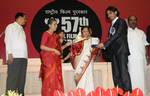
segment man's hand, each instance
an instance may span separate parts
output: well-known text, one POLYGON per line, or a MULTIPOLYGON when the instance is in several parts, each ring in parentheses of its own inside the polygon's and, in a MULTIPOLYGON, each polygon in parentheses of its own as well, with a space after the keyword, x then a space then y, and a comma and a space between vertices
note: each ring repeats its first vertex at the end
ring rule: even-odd
POLYGON ((97 45, 98 48, 103 49, 104 49, 104 45, 105 44, 101 43, 97 45))
POLYGON ((13 55, 12 54, 8 54, 8 58, 7 62, 8 64, 12 64, 13 62, 13 55))

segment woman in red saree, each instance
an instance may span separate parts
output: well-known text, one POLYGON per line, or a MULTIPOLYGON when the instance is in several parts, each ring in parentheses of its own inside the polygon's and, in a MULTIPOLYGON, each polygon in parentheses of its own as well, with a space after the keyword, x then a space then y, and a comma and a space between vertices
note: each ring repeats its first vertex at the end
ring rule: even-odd
POLYGON ((48 23, 49 29, 45 32, 43 34, 40 47, 41 48, 40 57, 41 55, 41 60, 42 64, 41 65, 40 76, 42 80, 42 96, 53 96, 55 90, 58 90, 63 92, 64 90, 62 74, 61 56, 61 46, 59 38, 59 36, 53 32, 56 31, 57 27, 57 23, 55 19, 54 18, 50 18, 52 19, 49 19, 48 23))

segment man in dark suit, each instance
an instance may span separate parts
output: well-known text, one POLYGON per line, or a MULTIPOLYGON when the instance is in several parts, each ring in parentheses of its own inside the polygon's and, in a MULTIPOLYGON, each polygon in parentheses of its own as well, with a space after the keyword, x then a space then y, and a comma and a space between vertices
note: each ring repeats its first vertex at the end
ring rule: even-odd
POLYGON ((119 12, 118 9, 112 6, 111 6, 107 8, 105 12, 106 14, 106 18, 112 22, 109 32, 109 39, 104 44, 102 43, 99 44, 98 47, 105 50, 107 47, 111 48, 112 52, 112 56, 111 60, 112 64, 112 69, 113 79, 115 87, 117 86, 123 89, 125 90, 123 91, 129 91, 131 92, 132 90, 130 76, 128 71, 128 67, 127 65, 128 61, 128 57, 130 54, 128 46, 127 37, 127 25, 125 21, 117 16, 119 16, 119 12))

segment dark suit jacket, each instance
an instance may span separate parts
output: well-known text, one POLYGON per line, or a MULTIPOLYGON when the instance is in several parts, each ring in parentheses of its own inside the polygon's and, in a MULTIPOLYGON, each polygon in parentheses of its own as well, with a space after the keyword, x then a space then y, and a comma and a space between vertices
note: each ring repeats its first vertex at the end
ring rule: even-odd
POLYGON ((128 54, 130 54, 128 46, 127 37, 127 28, 128 28, 126 23, 125 20, 124 20, 120 18, 118 18, 116 22, 115 22, 113 26, 113 31, 114 29, 113 35, 110 35, 110 39, 109 37, 108 41, 105 42, 104 45, 105 48, 109 48, 108 47, 112 49, 114 55, 115 54, 123 54, 121 53, 126 54, 130 55, 128 54))

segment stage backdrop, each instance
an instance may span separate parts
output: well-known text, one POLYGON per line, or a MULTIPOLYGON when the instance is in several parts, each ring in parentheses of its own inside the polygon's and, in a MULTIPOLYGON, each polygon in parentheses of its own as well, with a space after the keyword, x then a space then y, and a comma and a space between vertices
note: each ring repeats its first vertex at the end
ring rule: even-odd
MULTIPOLYGON (((46 26, 45 25, 47 22, 48 18, 53 17, 57 18, 58 24, 58 29, 62 29, 65 30, 65 40, 69 41, 76 37, 76 35, 79 31, 80 28, 85 25, 90 25, 92 28, 93 32, 92 36, 101 38, 101 41, 104 42, 107 38, 109 24, 106 22, 104 13, 107 6, 111 5, 115 6, 119 9, 121 13, 121 17, 126 18, 131 15, 136 15, 138 18, 139 27, 145 31, 146 31, 146 27, 150 24, 150 12, 149 14, 150 5, 149 7, 150 1, 148 0, 96 0, 55 0, 57 1, 51 0, 1 0, 0 3, 0 34, 4 31, 6 26, 10 23, 14 22, 14 17, 16 12, 22 12, 26 13, 27 17, 27 25, 25 28, 27 39, 29 58, 35 58, 39 57, 38 50, 39 52, 39 46, 42 33, 46 30, 46 26)), ((4 36, 4 34, 0 39, 0 58, 6 59, 5 58, 4 36)))

